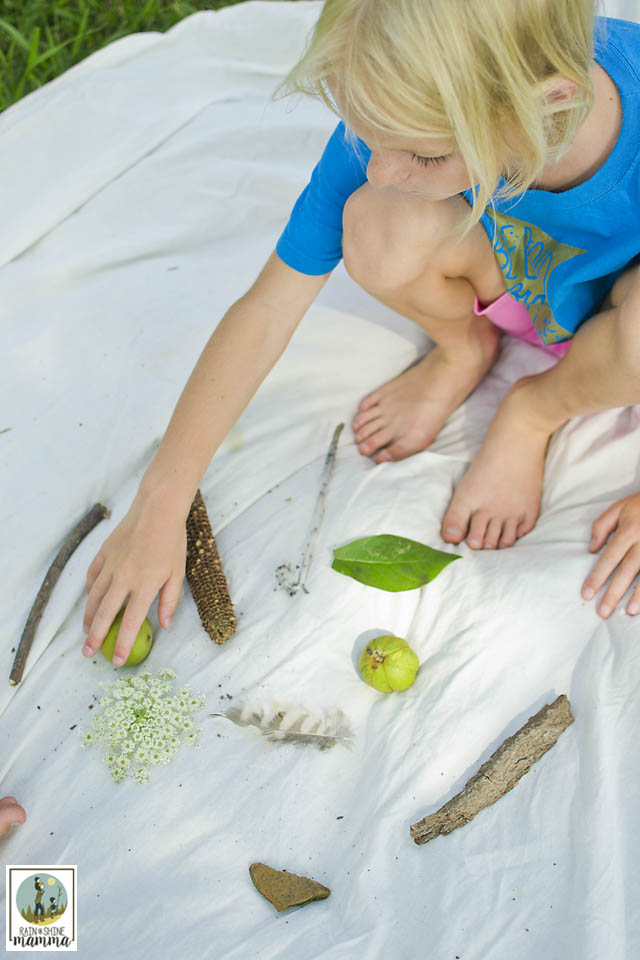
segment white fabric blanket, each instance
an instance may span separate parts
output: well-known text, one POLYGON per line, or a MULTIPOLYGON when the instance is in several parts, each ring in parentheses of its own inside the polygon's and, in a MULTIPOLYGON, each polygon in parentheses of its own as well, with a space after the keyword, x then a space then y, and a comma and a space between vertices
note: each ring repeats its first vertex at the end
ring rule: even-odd
MULTIPOLYGON (((160 631, 142 671, 169 667, 206 698, 201 749, 183 748, 173 765, 154 769, 149 784, 114 784, 97 750, 83 752, 73 725, 86 726, 106 680, 123 675, 101 656, 81 657, 85 570, 104 539, 123 516, 199 352, 225 309, 247 289, 268 255, 336 120, 314 101, 269 101, 276 84, 301 51, 320 4, 252 2, 190 17, 166 33, 122 38, 0 116, 0 236, 2 532, 1 657, 7 679, 31 602, 64 536, 97 500, 112 510, 69 561, 45 612, 19 686, 1 686, 0 795, 16 795, 29 818, 0 841, 6 864, 78 864, 78 952, 89 960, 115 953, 127 960, 188 955, 226 960, 383 960, 512 960, 623 960, 640 954, 639 808, 640 650, 637 621, 620 611, 604 623, 578 592, 595 559, 587 551, 591 523, 607 504, 640 488, 637 407, 572 420, 553 437, 548 456, 542 511, 537 527, 509 551, 469 551, 422 590, 393 594, 366 587, 331 570, 332 549, 360 536, 392 532, 452 551, 438 537, 442 514, 509 383, 552 362, 540 349, 506 338, 500 361, 426 453, 378 467, 358 454, 348 425, 362 395, 405 368, 429 346, 414 325, 374 302, 338 267, 286 352, 216 456, 201 484, 238 616, 238 634, 224 647, 215 647, 202 629, 187 587, 170 632, 160 631), (576 721, 516 788, 462 829, 418 848, 409 837, 409 826, 453 796, 503 739, 560 692, 570 698, 576 721), (270 747, 248 730, 206 716, 230 703, 244 702, 344 709, 356 734, 353 750, 270 747), (380 630, 406 637, 422 661, 416 683, 404 694, 380 695, 361 681, 354 662, 364 641, 380 630), (306 596, 276 590, 275 567, 300 559, 333 427, 346 421, 306 596), (247 867, 255 860, 313 877, 332 889, 329 899, 281 915, 253 889, 247 867)), ((638 0, 607 4, 609 14, 638 16, 638 0)))

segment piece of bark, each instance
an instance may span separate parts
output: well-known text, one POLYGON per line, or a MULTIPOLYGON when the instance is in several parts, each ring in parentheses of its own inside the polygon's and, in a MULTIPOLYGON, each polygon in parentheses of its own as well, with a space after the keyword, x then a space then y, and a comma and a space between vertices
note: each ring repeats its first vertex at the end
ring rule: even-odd
POLYGON ((203 627, 213 641, 218 644, 224 644, 236 631, 236 620, 226 580, 201 491, 198 489, 187 518, 186 525, 187 538, 186 575, 203 627))
POLYGON ((284 870, 276 870, 263 863, 257 862, 252 864, 249 869, 252 881, 257 890, 276 907, 278 913, 292 906, 300 906, 315 900, 327 899, 331 892, 329 888, 311 879, 294 874, 284 870))
POLYGON ((101 520, 110 516, 110 510, 98 502, 74 528, 64 541, 45 577, 29 614, 14 660, 9 679, 10 685, 17 685, 22 679, 27 656, 32 645, 36 630, 54 587, 64 567, 73 553, 82 541, 101 520))
POLYGON ((435 813, 410 826, 410 835, 417 844, 423 844, 440 835, 445 835, 468 823, 483 809, 491 805, 515 786, 522 776, 526 774, 534 763, 556 743, 559 736, 574 721, 567 695, 561 695, 552 703, 546 705, 526 722, 523 727, 505 741, 480 768, 478 772, 468 781, 463 790, 446 803, 435 813))

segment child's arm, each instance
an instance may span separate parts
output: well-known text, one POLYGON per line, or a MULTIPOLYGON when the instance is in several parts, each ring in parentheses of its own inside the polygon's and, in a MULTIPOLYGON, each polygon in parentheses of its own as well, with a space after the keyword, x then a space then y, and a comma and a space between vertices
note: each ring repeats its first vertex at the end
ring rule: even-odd
MULTIPOLYGON (((597 518, 592 527, 592 538, 588 548, 593 552, 600 550, 613 530, 613 535, 582 587, 582 598, 590 600, 613 572, 612 578, 598 607, 598 613, 605 618, 611 614, 619 601, 640 571, 640 493, 636 493, 616 502, 597 518)), ((637 614, 640 610, 640 582, 633 592, 626 608, 628 614, 637 614)))
POLYGON ((88 569, 86 586, 88 594, 83 626, 88 635, 82 652, 89 657, 100 647, 109 628, 126 599, 128 605, 121 624, 114 657, 127 658, 138 631, 159 591, 158 620, 167 629, 177 605, 185 569, 186 547, 186 518, 198 487, 215 452, 285 348, 300 321, 330 275, 308 276, 288 267, 274 252, 250 290, 230 307, 206 345, 182 393, 160 445, 144 475, 129 512, 104 543, 88 569))

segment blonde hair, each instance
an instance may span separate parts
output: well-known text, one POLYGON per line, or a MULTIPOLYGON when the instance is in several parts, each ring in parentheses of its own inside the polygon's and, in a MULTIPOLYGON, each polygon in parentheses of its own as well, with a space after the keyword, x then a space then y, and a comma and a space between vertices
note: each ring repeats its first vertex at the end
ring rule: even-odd
POLYGON ((570 146, 577 129, 594 103, 590 72, 593 54, 593 27, 597 0, 326 0, 306 51, 279 88, 281 92, 303 92, 321 99, 340 116, 332 91, 338 89, 344 113, 360 120, 369 129, 385 137, 452 139, 462 155, 473 184, 477 186, 466 230, 476 223, 494 195, 516 196, 536 180, 546 163, 560 156, 570 146), (566 78, 571 84, 563 97, 560 82, 566 78), (504 174, 507 184, 496 194, 499 181, 504 174))

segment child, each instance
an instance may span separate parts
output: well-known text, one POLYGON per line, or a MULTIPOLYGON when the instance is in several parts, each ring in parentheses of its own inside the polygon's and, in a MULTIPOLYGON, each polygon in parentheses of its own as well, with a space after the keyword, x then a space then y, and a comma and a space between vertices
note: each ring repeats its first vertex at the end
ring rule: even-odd
MULTIPOLYGON (((205 346, 127 515, 99 550, 88 571, 84 655, 94 655, 122 604, 129 597, 112 662, 125 661, 139 627, 159 591, 158 620, 166 629, 177 604, 185 566, 185 521, 191 502, 215 451, 281 353, 342 255, 350 275, 379 300, 418 323, 436 345, 421 361, 363 399, 352 425, 359 451, 379 462, 400 459, 428 447, 452 412, 470 394, 498 358, 500 326, 540 346, 559 358, 551 370, 516 381, 501 403, 478 455, 457 487, 442 522, 443 539, 475 548, 508 547, 533 528, 538 515, 546 449, 551 434, 570 417, 640 402, 640 279, 636 265, 640 251, 640 163, 637 147, 640 118, 640 25, 597 18, 593 0, 326 0, 309 50, 291 74, 289 87, 321 96, 342 118, 265 267, 249 291, 230 308, 205 346)), ((617 502, 595 522, 590 547, 594 552, 613 536, 582 590, 586 599, 615 571, 598 611, 607 617, 640 569, 640 497, 617 502)), ((639 588, 626 608, 632 614, 640 608, 639 588)))

